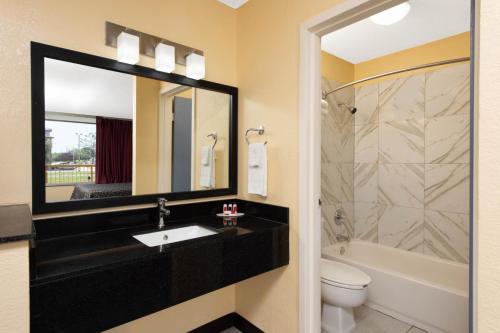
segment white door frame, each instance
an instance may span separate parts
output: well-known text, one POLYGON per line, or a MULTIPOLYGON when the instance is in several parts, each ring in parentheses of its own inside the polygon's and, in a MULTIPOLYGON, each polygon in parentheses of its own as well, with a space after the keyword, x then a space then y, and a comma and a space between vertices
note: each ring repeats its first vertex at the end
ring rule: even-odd
POLYGON ((400 3, 405 0, 346 0, 338 5, 303 23, 300 27, 300 83, 299 102, 300 114, 299 137, 299 174, 300 178, 299 186, 299 328, 301 333, 319 333, 321 329, 321 296, 319 270, 319 266, 321 254, 321 219, 319 202, 320 196, 320 178, 321 120, 320 103, 321 98, 320 49, 320 40, 321 36, 360 20, 400 3))

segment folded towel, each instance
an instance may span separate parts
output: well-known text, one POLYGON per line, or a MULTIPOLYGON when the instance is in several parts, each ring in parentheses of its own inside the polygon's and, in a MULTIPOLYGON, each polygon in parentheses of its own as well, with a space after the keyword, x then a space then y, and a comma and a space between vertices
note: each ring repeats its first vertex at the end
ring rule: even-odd
POLYGON ((210 155, 212 148, 209 146, 203 146, 201 149, 201 162, 203 166, 208 166, 210 162, 210 155))
POLYGON ((248 161, 248 166, 251 167, 257 167, 261 164, 262 160, 262 152, 265 150, 263 146, 266 144, 262 143, 251 143, 253 144, 249 144, 248 161))
POLYGON ((267 146, 262 143, 254 143, 249 145, 249 154, 248 177, 248 193, 252 194, 256 194, 262 196, 267 196, 267 146), (250 154, 253 154, 252 158, 250 158, 250 154))
POLYGON ((199 182, 201 187, 210 188, 215 188, 215 153, 213 149, 208 146, 202 147, 201 158, 200 178, 199 182), (203 156, 205 150, 208 157, 208 162, 205 166, 204 161, 205 163, 203 156), (208 148, 208 150, 205 149, 208 148))

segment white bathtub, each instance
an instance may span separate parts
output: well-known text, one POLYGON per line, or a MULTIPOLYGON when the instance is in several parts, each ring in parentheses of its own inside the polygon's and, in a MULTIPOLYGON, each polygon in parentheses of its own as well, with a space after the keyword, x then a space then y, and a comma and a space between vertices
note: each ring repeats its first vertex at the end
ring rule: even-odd
POLYGON ((351 241, 349 245, 334 245, 324 248, 322 252, 322 257, 345 263, 357 267, 372 277, 372 282, 368 288, 368 300, 366 305, 407 323, 414 325, 430 332, 463 333, 468 332, 468 265, 456 263, 431 257, 421 254, 413 253, 363 241, 351 241), (345 253, 341 256, 340 251, 341 246, 345 247, 345 253))

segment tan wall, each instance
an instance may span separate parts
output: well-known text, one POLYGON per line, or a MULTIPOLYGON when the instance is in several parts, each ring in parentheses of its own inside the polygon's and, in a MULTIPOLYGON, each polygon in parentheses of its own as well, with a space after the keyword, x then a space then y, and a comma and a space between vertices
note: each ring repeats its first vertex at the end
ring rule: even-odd
POLYGON ((499 200, 500 196, 500 179, 499 175, 500 155, 499 143, 500 139, 500 101, 499 97, 500 85, 500 45, 498 41, 500 37, 500 2, 496 0, 481 0, 480 10, 479 67, 479 94, 478 165, 478 221, 477 225, 478 231, 477 241, 478 249, 478 332, 483 333, 495 333, 499 331, 500 323, 500 226, 499 220, 500 212, 499 200))
POLYGON ((70 200, 72 194, 74 189, 74 185, 69 185, 67 186, 46 186, 46 201, 49 202, 65 201, 70 200))
MULTIPOLYGON (((29 44, 31 40, 115 59, 117 50, 104 46, 104 22, 108 20, 204 50, 206 55, 207 80, 236 86, 236 12, 216 1, 182 0, 152 0, 123 2, 118 0, 100 1, 96 0, 82 1, 47 0, 43 1, 29 0, 18 1, 0 0, 0 44, 2 59, 0 66, 0 99, 2 103, 0 114, 0 156, 10 156, 0 159, 0 203, 30 203, 31 197, 30 56, 29 44)), ((23 243, 14 251, 0 247, 0 268, 1 274, 0 295, 0 331, 21 333, 28 332, 28 243, 23 243)), ((221 313, 197 299, 186 303, 183 307, 179 306, 166 310, 163 314, 175 319, 177 325, 185 327, 177 332, 185 332, 187 328, 195 328, 197 323, 193 319, 193 313, 203 313, 205 321, 219 317, 221 313)), ((231 310, 235 294, 218 292, 206 296, 212 301, 225 304, 231 310)), ((153 59, 142 57, 141 64, 153 67, 153 59)), ((126 332, 128 327, 122 327, 121 331, 126 332)))
POLYGON ((135 100, 133 126, 133 172, 132 191, 133 195, 158 193, 158 177, 159 127, 158 123, 159 117, 160 81, 141 77, 135 77, 135 100))
MULTIPOLYGON (((357 80, 361 79, 384 72, 429 63, 457 58, 466 57, 470 56, 470 32, 465 32, 460 34, 415 47, 357 64, 354 67, 354 79, 357 80)), ((385 77, 384 79, 390 79, 438 69, 443 66, 420 70, 385 77)), ((368 84, 375 82, 371 80, 368 84)))
POLYGON ((320 62, 322 76, 323 76, 330 80, 345 84, 355 80, 354 79, 355 65, 349 62, 328 53, 321 50, 321 64, 320 62))
POLYGON ((299 24, 311 17, 341 2, 333 0, 251 0, 238 10, 238 86, 240 90, 239 109, 240 114, 239 133, 243 133, 249 127, 265 125, 266 133, 259 139, 268 141, 268 163, 269 171, 267 200, 247 193, 247 146, 243 136, 239 135, 239 197, 286 206, 290 208, 290 264, 286 267, 239 283, 236 288, 236 310, 267 333, 293 333, 298 331, 298 189, 299 173, 298 146, 299 134, 298 130, 299 52, 299 24))
POLYGON ((195 168, 195 177, 194 188, 198 190, 207 188, 200 186, 201 163, 200 159, 201 153, 201 148, 206 145, 213 145, 213 138, 207 138, 208 134, 216 132, 218 136, 218 140, 214 150, 216 155, 215 168, 215 188, 227 188, 229 183, 228 181, 229 173, 229 124, 230 96, 226 94, 216 92, 202 89, 195 89, 195 156, 193 161, 195 168))

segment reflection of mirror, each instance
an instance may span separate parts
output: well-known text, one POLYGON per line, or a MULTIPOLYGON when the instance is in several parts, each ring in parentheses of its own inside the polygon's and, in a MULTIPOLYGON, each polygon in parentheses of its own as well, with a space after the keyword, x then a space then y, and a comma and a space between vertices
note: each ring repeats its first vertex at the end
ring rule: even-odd
POLYGON ((230 95, 223 93, 183 86, 167 82, 46 58, 45 63, 45 130, 47 143, 46 148, 46 202, 187 191, 228 187, 228 145, 230 102, 230 95))
MULTIPOLYGON (((39 76, 44 103, 37 103, 34 93, 34 142, 44 141, 44 158, 34 152, 34 170, 33 179, 35 208, 39 202, 35 197, 44 192, 42 206, 47 204, 58 205, 65 203, 75 206, 77 202, 100 202, 99 207, 115 205, 102 200, 125 198, 139 198, 133 203, 152 202, 161 194, 169 199, 179 199, 235 193, 234 152, 236 89, 210 82, 190 80, 175 74, 161 74, 139 66, 123 65, 111 60, 87 55, 109 65, 89 66, 89 58, 81 62, 72 58, 81 54, 38 44, 34 46, 70 54, 67 62, 64 57, 40 56, 39 63, 43 70, 39 72, 34 65, 34 83, 39 76), (42 120, 38 112, 43 114, 43 128, 35 119, 42 120), (124 66, 132 70, 128 71, 122 70, 124 66), (43 132, 44 138, 36 136, 43 132), (39 172, 37 162, 43 172, 39 172)), ((85 203, 85 207, 93 208, 92 204, 85 203)))

